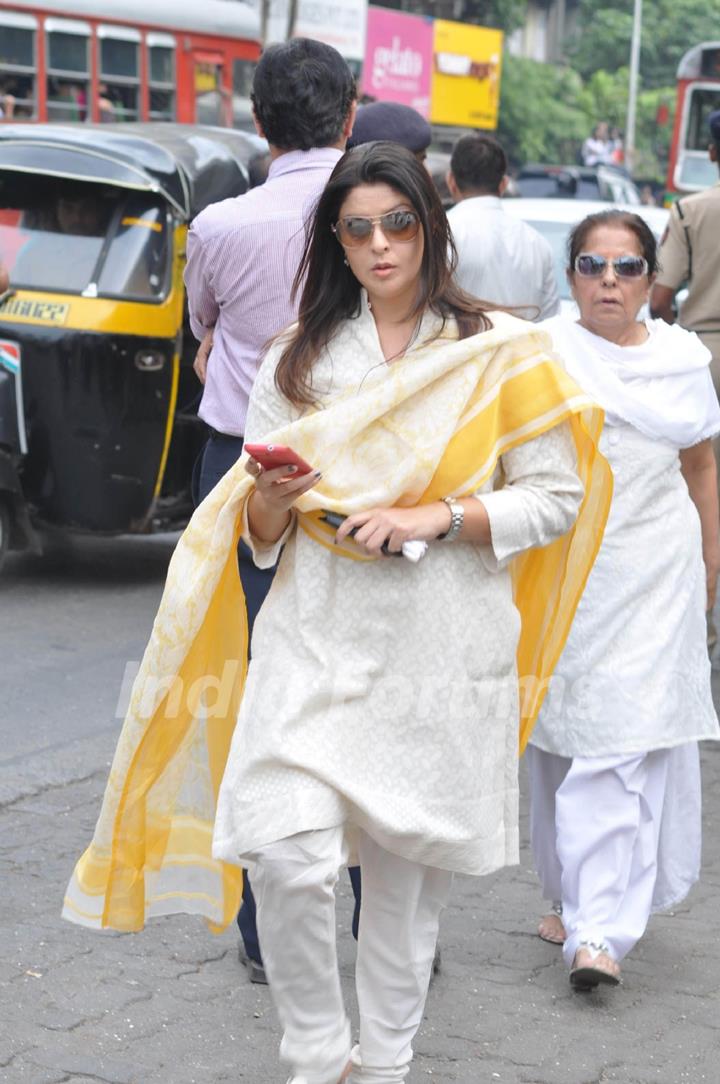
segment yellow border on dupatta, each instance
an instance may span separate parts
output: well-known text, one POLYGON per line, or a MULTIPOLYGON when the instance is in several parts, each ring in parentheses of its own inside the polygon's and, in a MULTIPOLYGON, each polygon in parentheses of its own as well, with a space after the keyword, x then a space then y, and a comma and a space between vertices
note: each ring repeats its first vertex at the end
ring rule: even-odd
MULTIPOLYGON (((65 900, 65 916, 90 926, 140 930, 149 914, 199 911, 218 930, 233 921, 243 885, 240 869, 211 857, 212 814, 184 817, 177 801, 183 780, 175 780, 173 757, 188 767, 188 744, 199 739, 214 802, 217 798, 246 677, 247 621, 235 550, 251 481, 240 469, 229 471, 195 514, 173 556, 167 586, 133 696, 138 701, 158 666, 172 676, 171 688, 144 713, 132 702, 113 765, 95 837, 75 869, 65 900), (227 704, 198 723, 198 703, 184 693, 208 675, 220 676, 229 658, 239 666, 227 704), (171 876, 183 866, 194 867, 185 886, 171 876), (174 682, 184 692, 173 704, 174 682)), ((575 445, 578 471, 586 491, 574 529, 551 545, 524 554, 513 562, 515 598, 523 620, 517 667, 523 689, 520 746, 524 748, 601 542, 612 493, 611 470, 596 448, 603 422, 602 412, 548 356, 543 343, 532 335, 532 349, 487 374, 479 363, 460 421, 435 467, 431 462, 420 503, 472 493, 493 474, 501 454, 568 421, 575 445)), ((433 379, 442 380, 456 356, 462 365, 473 343, 449 345, 448 363, 424 373, 420 356, 397 377, 426 382, 406 389, 380 386, 380 425, 386 424, 387 412, 416 394, 434 395, 433 379)), ((342 512, 343 498, 334 499, 326 480, 323 494, 306 501, 299 526, 338 555, 367 560, 353 544, 333 545, 334 530, 320 522, 313 500, 342 512)), ((278 433, 311 462, 321 437, 327 453, 334 445, 329 423, 316 413, 278 433)), ((486 354, 492 365, 492 349, 502 345, 497 335, 486 354)), ((418 504, 416 493, 394 503, 418 504)), ((338 409, 353 412, 350 401, 338 409)))
MULTIPOLYGON (((546 547, 532 549, 515 558, 511 565, 515 603, 521 615, 521 632, 516 655, 521 697, 519 748, 522 755, 545 697, 551 677, 567 639, 575 612, 600 547, 612 499, 613 483, 611 469, 597 448, 604 421, 604 412, 550 359, 528 366, 525 360, 517 364, 489 391, 477 390, 433 477, 417 504, 431 503, 446 496, 469 497, 494 474, 501 456, 520 444, 540 436, 564 422, 569 425, 577 457, 577 469, 585 494, 575 523, 569 532, 546 547)), ((340 556, 372 561, 349 541, 339 546, 334 543, 335 530, 319 519, 320 511, 299 516, 300 527, 318 542, 340 556)))

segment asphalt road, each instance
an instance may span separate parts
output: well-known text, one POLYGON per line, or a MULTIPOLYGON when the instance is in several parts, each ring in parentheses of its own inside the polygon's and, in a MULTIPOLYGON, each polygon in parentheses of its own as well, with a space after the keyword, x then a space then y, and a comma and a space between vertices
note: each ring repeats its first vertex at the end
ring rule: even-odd
MULTIPOLYGON (((118 1084, 281 1083, 286 1079, 277 1061, 278 1027, 266 988, 250 986, 238 961, 235 931, 213 937, 199 921, 177 918, 156 921, 140 935, 97 934, 61 922, 58 911, 72 865, 90 838, 119 726, 123 685, 141 654, 159 600, 172 537, 138 540, 80 540, 46 560, 10 557, 0 585, 0 1082, 43 1084, 96 1081, 118 1084)), ((586 995, 571 993, 558 951, 533 935, 541 904, 525 847, 520 866, 486 879, 459 878, 442 927, 443 970, 431 991, 408 1084, 427 1079, 478 1084, 719 1084, 720 1068, 720 747, 705 748, 705 867, 702 881, 675 914, 655 918, 642 942, 625 963, 621 989, 586 995)), ((354 1013, 352 986, 354 946, 349 933, 350 893, 343 879, 339 894, 339 949, 349 1008, 354 1013)))
POLYGON ((122 718, 122 696, 142 654, 162 590, 166 568, 177 535, 163 535, 149 538, 97 539, 78 537, 53 543, 47 558, 10 554, 0 577, 0 653, 2 680, 0 703, 0 801, 29 792, 35 779, 39 785, 75 780, 96 771, 103 755, 111 755, 122 718))

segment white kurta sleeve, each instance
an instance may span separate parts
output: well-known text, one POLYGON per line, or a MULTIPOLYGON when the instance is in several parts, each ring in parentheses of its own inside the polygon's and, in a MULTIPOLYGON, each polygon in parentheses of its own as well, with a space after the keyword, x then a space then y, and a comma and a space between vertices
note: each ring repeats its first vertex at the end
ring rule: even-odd
POLYGON ((483 560, 489 571, 498 571, 511 559, 527 549, 544 546, 568 531, 576 519, 584 494, 583 486, 576 472, 576 459, 572 437, 567 424, 563 423, 537 438, 522 444, 500 457, 505 479, 502 489, 475 495, 484 503, 490 522, 491 546, 481 548, 483 560))
MULTIPOLYGON (((293 405, 280 393, 275 384, 275 370, 283 347, 282 342, 273 344, 269 349, 260 367, 250 395, 245 431, 244 443, 265 443, 268 435, 298 419, 303 411, 293 405)), ((241 536, 251 551, 254 564, 260 568, 270 568, 277 563, 281 550, 296 527, 296 516, 292 512, 290 522, 280 538, 275 543, 267 543, 257 539, 251 534, 248 521, 246 502, 243 514, 241 536)))
POLYGON ((241 537, 250 550, 254 565, 261 569, 268 569, 273 567, 279 559, 281 551, 296 527, 296 514, 291 510, 291 517, 287 528, 276 542, 270 543, 258 539, 251 533, 248 521, 248 502, 246 501, 243 510, 241 537))

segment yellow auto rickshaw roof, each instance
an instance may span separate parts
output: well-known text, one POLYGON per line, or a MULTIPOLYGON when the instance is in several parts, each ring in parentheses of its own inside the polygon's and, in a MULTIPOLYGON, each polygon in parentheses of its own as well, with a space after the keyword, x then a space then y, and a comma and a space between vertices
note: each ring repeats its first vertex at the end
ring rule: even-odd
POLYGON ((232 129, 171 123, 75 124, 11 124, 0 126, 0 177, 4 171, 43 174, 81 181, 87 181, 159 193, 171 204, 182 218, 189 221, 207 205, 245 192, 249 186, 248 166, 253 159, 266 153, 264 141, 250 134, 232 129))

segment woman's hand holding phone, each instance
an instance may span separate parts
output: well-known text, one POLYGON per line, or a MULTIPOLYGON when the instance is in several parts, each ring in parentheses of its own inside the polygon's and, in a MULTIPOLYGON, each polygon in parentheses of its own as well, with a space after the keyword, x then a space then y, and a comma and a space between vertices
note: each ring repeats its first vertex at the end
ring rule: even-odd
MULTIPOLYGON (((248 511, 249 524, 252 534, 261 541, 274 542, 280 538, 290 522, 290 512, 297 499, 316 485, 321 477, 321 473, 312 469, 305 471, 306 464, 296 454, 291 453, 296 462, 266 469, 260 461, 251 454, 245 466, 246 471, 254 478, 255 491, 251 496, 248 511), (303 466, 298 467, 298 460, 303 466)), ((259 447, 252 445, 248 450, 259 447)))

